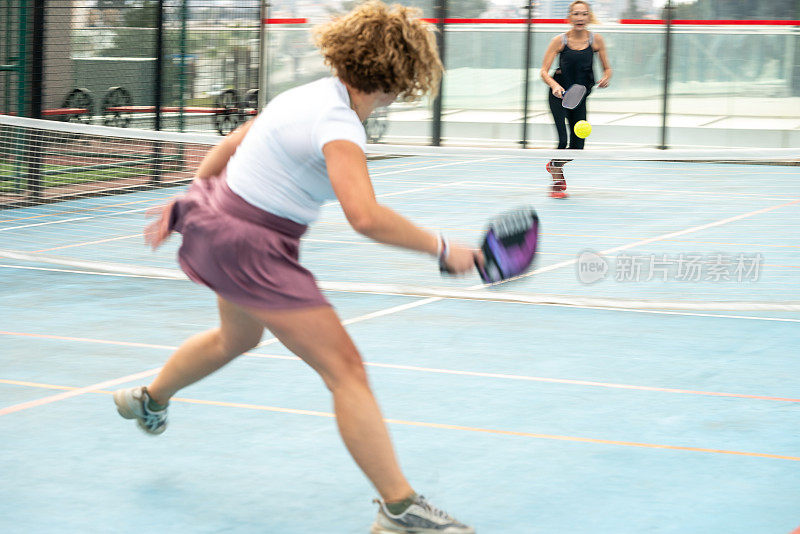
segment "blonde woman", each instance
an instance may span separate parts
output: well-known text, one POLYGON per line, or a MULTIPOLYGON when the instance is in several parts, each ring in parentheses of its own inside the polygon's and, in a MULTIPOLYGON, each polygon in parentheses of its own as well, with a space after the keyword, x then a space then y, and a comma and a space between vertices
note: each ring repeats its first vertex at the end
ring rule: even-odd
MULTIPOLYGON (((586 101, 595 83, 593 68, 594 57, 597 53, 603 68, 603 75, 597 84, 601 89, 608 86, 612 73, 603 37, 588 30, 589 23, 597 22, 587 1, 577 0, 569 4, 568 19, 572 27, 569 31, 552 39, 545 53, 540 75, 550 89, 548 96, 549 104, 559 138, 558 149, 584 149, 584 140, 574 134, 574 125, 581 120, 586 120, 587 114, 586 101), (569 110, 561 106, 561 99, 565 91, 574 84, 584 85, 587 89, 587 93, 576 108, 569 110), (550 68, 556 56, 559 56, 559 66, 551 77, 550 68), (568 131, 565 122, 570 126, 568 131)), ((555 198, 567 197, 563 166, 568 160, 552 160, 546 166, 553 179, 550 194, 555 198)))
POLYGON ((204 157, 189 193, 164 208, 160 219, 146 230, 147 239, 155 248, 174 230, 183 235, 178 261, 188 276, 217 293, 220 326, 190 338, 171 356, 151 385, 117 391, 114 397, 119 413, 151 434, 161 434, 166 429, 168 401, 176 392, 215 371, 259 343, 265 327, 319 374, 332 395, 339 431, 350 454, 380 494, 378 517, 372 527, 373 534, 401 532, 467 534, 475 532, 434 507, 412 489, 399 467, 381 412, 371 391, 360 354, 310 273, 298 261, 299 238, 318 215, 321 202, 337 197, 352 228, 378 242, 426 253, 458 275, 470 272, 480 253, 421 229, 376 200, 366 165, 364 121, 376 107, 387 106, 397 98, 412 100, 436 89, 442 68, 430 27, 419 19, 417 10, 371 1, 316 30, 316 43, 336 75, 295 88, 276 97, 257 118, 229 135, 204 157))

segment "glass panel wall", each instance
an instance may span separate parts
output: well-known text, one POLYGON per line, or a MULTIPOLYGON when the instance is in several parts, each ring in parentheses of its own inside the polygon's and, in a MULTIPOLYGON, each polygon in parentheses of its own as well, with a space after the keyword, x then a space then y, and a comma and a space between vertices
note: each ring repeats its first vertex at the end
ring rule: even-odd
MULTIPOLYGON (((161 128, 227 132, 257 112, 258 101, 267 102, 283 91, 330 74, 312 42, 312 27, 356 6, 356 0, 162 0, 54 0, 47 6, 42 47, 29 46, 27 54, 43 49, 42 99, 47 118, 123 126, 153 127, 156 100, 155 71, 161 60, 161 128), (160 27, 157 15, 159 4, 163 6, 160 27)), ((609 88, 594 87, 588 101, 588 118, 594 129, 586 147, 627 146, 661 146, 664 123, 668 147, 717 146, 800 147, 800 14, 781 0, 671 2, 670 17, 664 7, 668 0, 597 0, 592 4, 599 20, 589 28, 603 38, 614 74, 609 88), (666 59, 668 28, 670 48, 666 59)), ((557 138, 548 104, 549 91, 538 75, 548 42, 571 28, 563 18, 570 1, 540 0, 533 3, 530 64, 525 66, 527 18, 524 0, 448 0, 448 13, 444 28, 446 74, 443 83, 441 123, 442 143, 519 146, 523 136, 523 118, 527 112, 526 146, 552 148, 557 138)), ((416 103, 395 103, 368 123, 370 141, 430 144, 435 116, 432 98, 416 103)), ((5 57, 0 100, 6 112, 14 112, 12 61, 5 57)), ((404 4, 424 7, 423 18, 435 22, 435 1, 403 0, 404 4)), ((2 9, 12 23, 26 4, 8 0, 2 9)), ((11 23, 3 25, 3 55, 10 55, 11 23)), ((595 57, 595 76, 599 80, 602 69, 595 57)))
MULTIPOLYGON (((800 48, 800 24, 791 13, 776 14, 780 2, 761 2, 759 10, 731 13, 721 7, 710 10, 691 3, 676 4, 669 27, 666 23, 665 2, 623 2, 595 1, 596 22, 589 29, 603 37, 614 74, 608 89, 593 88, 588 101, 588 118, 594 129, 586 147, 625 146, 660 146, 664 140, 670 147, 743 146, 788 147, 800 145, 800 48), (666 33, 670 29, 669 87, 665 95, 666 33), (766 15, 762 24, 744 20, 760 14, 766 15), (688 17, 705 9, 704 18, 696 22, 688 17), (666 119, 666 140, 662 128, 666 119)), ((445 66, 442 108, 442 143, 521 146, 525 108, 525 49, 526 11, 520 2, 486 1, 480 15, 465 14, 463 2, 450 1, 445 33, 445 66)), ((305 4, 286 1, 278 18, 302 18, 302 25, 270 25, 271 75, 270 96, 297 83, 328 74, 310 43, 310 29, 314 22, 324 20, 330 13, 350 7, 352 3, 330 1, 305 4), (307 45, 299 60, 290 55, 292 31, 307 45)), ((532 55, 528 68, 527 143, 529 147, 554 147, 556 134, 548 103, 548 89, 539 76, 543 55, 551 39, 571 29, 562 16, 570 2, 535 2, 531 35, 532 55)), ((378 139, 385 142, 431 143, 433 112, 431 99, 415 104, 393 103, 378 139)), ((434 2, 427 2, 424 16, 435 23, 434 2)), ((599 80, 603 68, 595 57, 595 76, 599 80)))

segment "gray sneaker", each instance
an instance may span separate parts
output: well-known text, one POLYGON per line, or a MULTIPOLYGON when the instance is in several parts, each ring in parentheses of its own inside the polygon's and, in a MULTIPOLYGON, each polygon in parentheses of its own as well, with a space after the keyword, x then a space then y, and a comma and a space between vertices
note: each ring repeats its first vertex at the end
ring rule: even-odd
POLYGON ((389 512, 384 502, 377 499, 373 502, 379 503, 379 510, 376 519, 371 528, 371 534, 394 534, 398 533, 413 534, 476 534, 474 529, 457 521, 441 510, 433 506, 422 495, 417 495, 413 504, 403 513, 399 515, 394 515, 389 512))
POLYGON ((123 418, 130 419, 136 419, 139 427, 147 433, 155 435, 163 433, 167 425, 167 408, 157 411, 148 409, 149 394, 144 386, 140 386, 133 388, 125 389, 116 391, 113 396, 118 412, 123 418))

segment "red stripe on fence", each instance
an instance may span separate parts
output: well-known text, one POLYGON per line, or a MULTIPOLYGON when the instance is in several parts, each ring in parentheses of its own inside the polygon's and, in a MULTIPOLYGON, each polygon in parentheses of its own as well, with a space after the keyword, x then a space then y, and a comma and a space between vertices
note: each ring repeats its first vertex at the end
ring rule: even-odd
POLYGON ((270 18, 268 19, 263 19, 263 24, 303 24, 308 23, 308 18, 270 18))
POLYGON ((73 115, 88 114, 89 110, 85 108, 57 108, 55 109, 43 110, 42 113, 43 116, 56 116, 73 115))
MULTIPOLYGON (((526 24, 529 19, 495 18, 444 18, 444 24, 526 24)), ((562 24, 567 22, 566 19, 530 19, 531 23, 558 24, 562 24)), ((441 21, 441 19, 431 18, 423 18, 422 20, 432 23, 437 23, 441 21)))
MULTIPOLYGON (((800 20, 712 20, 674 19, 671 24, 680 25, 734 25, 791 26, 800 26, 800 20)), ((444 18, 444 24, 526 24, 528 19, 502 18, 444 18)), ((309 24, 309 18, 271 18, 262 20, 263 24, 271 25, 292 24, 309 24)), ((663 25, 667 23, 664 19, 620 19, 618 23, 629 25, 663 25)), ((567 24, 567 19, 530 19, 532 24, 567 24)), ((438 23, 442 19, 430 18, 425 18, 421 20, 431 23, 438 23)))
MULTIPOLYGON (((674 19, 671 24, 682 25, 758 25, 781 26, 800 26, 800 20, 710 20, 688 19, 674 19)), ((666 21, 662 19, 620 19, 619 24, 660 25, 666 24, 666 21)))
MULTIPOLYGON (((502 18, 444 18, 445 24, 524 24, 528 22, 528 19, 502 18)), ((277 25, 282 24, 304 24, 309 23, 309 19, 305 18, 272 18, 261 21, 265 24, 277 25)), ((567 22, 566 19, 531 19, 531 23, 548 24, 563 24, 567 22)), ((431 18, 424 18, 420 20, 432 23, 437 23, 441 19, 431 18)))

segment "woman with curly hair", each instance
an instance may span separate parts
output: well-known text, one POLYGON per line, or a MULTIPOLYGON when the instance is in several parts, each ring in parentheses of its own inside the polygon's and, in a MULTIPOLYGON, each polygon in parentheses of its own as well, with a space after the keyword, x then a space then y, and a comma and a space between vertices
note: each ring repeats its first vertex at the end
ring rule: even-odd
POLYGON ((364 121, 376 107, 388 105, 396 99, 413 100, 436 89, 442 71, 431 29, 413 9, 372 1, 315 30, 317 44, 335 75, 286 91, 271 101, 259 116, 235 131, 207 153, 188 192, 161 209, 161 217, 146 229, 146 239, 155 249, 175 230, 183 235, 178 262, 189 277, 217 293, 220 326, 188 339, 170 358, 150 385, 116 391, 114 399, 120 414, 151 434, 161 434, 166 429, 168 401, 181 389, 209 375, 259 343, 265 327, 318 373, 332 394, 338 428, 350 454, 380 494, 378 517, 372 527, 373 534, 401 532, 467 534, 475 532, 433 506, 413 490, 399 467, 381 412, 371 391, 360 354, 310 272, 298 262, 299 238, 317 217, 321 203, 337 197, 352 228, 375 241, 429 254, 453 274, 467 274, 482 257, 478 251, 453 243, 420 228, 376 200, 366 164, 364 121))

